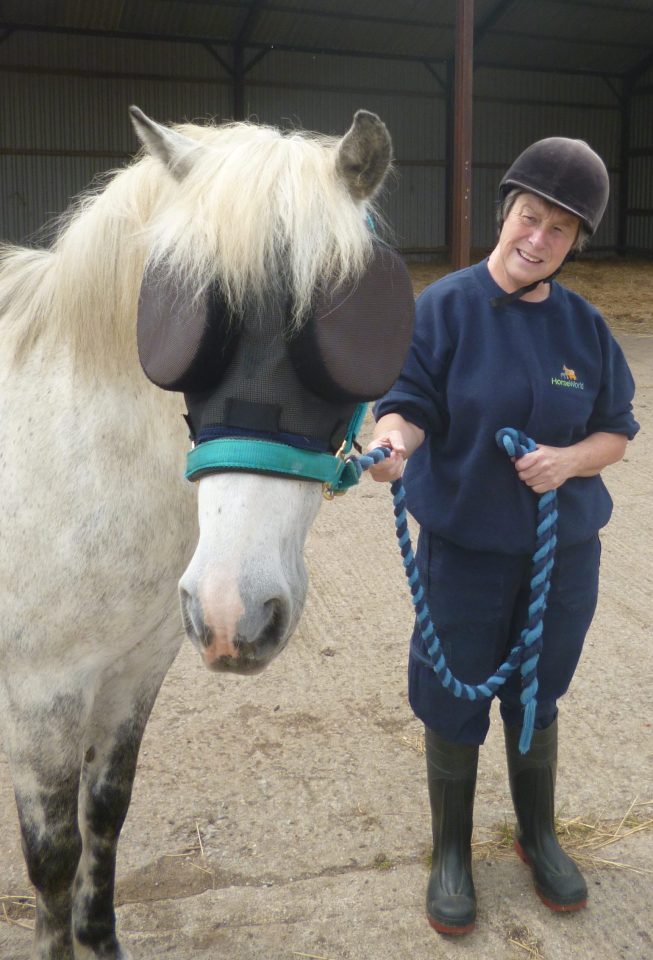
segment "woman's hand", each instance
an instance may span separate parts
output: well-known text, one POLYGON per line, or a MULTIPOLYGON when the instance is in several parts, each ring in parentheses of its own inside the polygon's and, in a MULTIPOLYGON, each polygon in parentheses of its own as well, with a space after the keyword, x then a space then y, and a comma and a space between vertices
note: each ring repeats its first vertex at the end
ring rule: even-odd
POLYGON ((514 461, 519 478, 537 494, 541 494, 558 488, 572 475, 569 452, 570 448, 558 448, 544 445, 514 461))
POLYGON ((535 450, 514 461, 519 478, 531 488, 535 493, 540 494, 556 489, 572 477, 588 477, 597 475, 607 466, 620 460, 624 455, 628 440, 625 435, 597 431, 578 443, 563 448, 541 445, 535 450))
POLYGON ((366 451, 382 446, 389 447, 392 451, 390 456, 384 460, 372 466, 368 471, 374 480, 380 482, 391 482, 398 479, 403 471, 405 461, 424 440, 425 434, 421 428, 405 419, 398 413, 389 413, 380 418, 375 427, 373 440, 368 444, 366 451))
POLYGON ((407 456, 407 451, 402 433, 398 430, 388 430, 385 434, 372 440, 366 448, 366 452, 378 447, 390 447, 392 452, 389 457, 369 468, 368 473, 376 482, 391 482, 399 478, 402 474, 407 456))

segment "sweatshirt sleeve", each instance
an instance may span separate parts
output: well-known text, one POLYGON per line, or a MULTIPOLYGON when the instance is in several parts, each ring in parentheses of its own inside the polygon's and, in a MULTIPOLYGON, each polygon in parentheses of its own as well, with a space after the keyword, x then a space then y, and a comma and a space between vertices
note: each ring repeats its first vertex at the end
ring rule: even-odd
POLYGON ((588 434, 599 432, 619 433, 627 436, 629 440, 633 439, 639 429, 639 425, 633 416, 632 403, 635 387, 633 378, 621 348, 612 335, 604 321, 600 317, 600 333, 603 351, 603 367, 600 387, 591 416, 588 422, 588 434))
POLYGON ((446 401, 446 378, 449 361, 453 347, 442 313, 442 302, 437 290, 431 286, 419 296, 416 302, 415 326, 412 342, 401 373, 391 388, 375 405, 373 411, 376 420, 389 413, 397 413, 429 434, 436 434, 445 431, 448 420, 446 401))

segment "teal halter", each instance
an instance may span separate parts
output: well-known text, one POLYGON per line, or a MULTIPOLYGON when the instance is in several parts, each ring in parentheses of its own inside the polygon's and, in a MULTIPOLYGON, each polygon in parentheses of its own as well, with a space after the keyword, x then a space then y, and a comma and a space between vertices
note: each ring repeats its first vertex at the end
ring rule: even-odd
POLYGON ((368 404, 360 403, 356 408, 348 426, 342 445, 336 454, 301 449, 273 440, 245 437, 227 437, 204 441, 191 449, 187 456, 186 479, 195 482, 205 474, 232 470, 280 475, 322 483, 324 496, 329 499, 344 492, 358 483, 359 475, 351 462, 346 459, 353 446, 366 414, 368 404))

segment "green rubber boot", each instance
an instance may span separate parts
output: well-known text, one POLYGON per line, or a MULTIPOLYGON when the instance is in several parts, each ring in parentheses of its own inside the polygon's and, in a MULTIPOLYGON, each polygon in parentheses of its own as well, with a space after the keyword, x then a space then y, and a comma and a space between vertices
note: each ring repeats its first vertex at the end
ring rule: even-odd
POLYGON ((476 902, 471 866, 471 842, 474 798, 479 750, 478 746, 446 742, 430 728, 425 728, 425 737, 428 785, 432 817, 433 847, 432 868, 427 888, 426 901, 427 918, 431 926, 440 933, 458 935, 472 931, 476 916, 476 902))
POLYGON ((555 911, 563 912, 576 911, 586 906, 588 894, 587 885, 576 864, 561 848, 555 831, 554 812, 558 733, 557 720, 546 729, 534 731, 531 747, 526 755, 520 754, 518 746, 521 731, 519 727, 504 728, 511 793, 518 824, 514 845, 517 853, 531 869, 536 891, 545 905, 555 911))

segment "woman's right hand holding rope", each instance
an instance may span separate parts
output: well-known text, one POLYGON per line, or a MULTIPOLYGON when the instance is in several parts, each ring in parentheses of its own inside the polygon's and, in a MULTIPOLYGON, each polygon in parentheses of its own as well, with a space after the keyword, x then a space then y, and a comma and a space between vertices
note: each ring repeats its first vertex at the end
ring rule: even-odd
POLYGON ((380 418, 375 427, 373 440, 368 444, 366 451, 382 446, 390 448, 391 452, 390 456, 369 469, 369 473, 376 482, 392 482, 401 478, 406 460, 423 441, 425 436, 424 431, 416 425, 404 419, 399 413, 389 413, 380 418))
POLYGON ((402 434, 399 430, 389 430, 383 435, 372 440, 366 448, 366 452, 378 447, 386 447, 391 449, 390 456, 369 468, 368 473, 376 482, 391 482, 397 479, 402 475, 407 454, 402 434))

